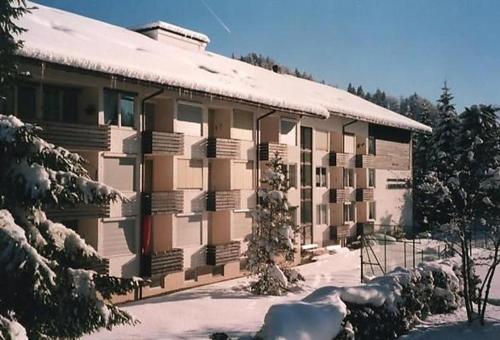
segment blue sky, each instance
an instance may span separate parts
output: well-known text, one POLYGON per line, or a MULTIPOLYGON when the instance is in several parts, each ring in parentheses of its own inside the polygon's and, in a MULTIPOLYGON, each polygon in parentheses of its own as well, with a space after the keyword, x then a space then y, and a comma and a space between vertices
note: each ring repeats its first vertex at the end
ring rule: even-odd
POLYGON ((162 20, 205 33, 212 39, 208 49, 226 55, 254 52, 270 56, 282 63, 311 73, 316 78, 346 89, 348 83, 359 84, 371 92, 378 87, 393 95, 408 95, 416 92, 434 101, 438 98, 445 78, 451 88, 458 108, 480 103, 500 105, 500 0, 363 0, 302 1, 294 0, 268 1, 204 0, 229 29, 230 33, 213 16, 201 0, 104 0, 38 0, 38 3, 63 9, 122 26, 131 26, 158 20, 162 20))

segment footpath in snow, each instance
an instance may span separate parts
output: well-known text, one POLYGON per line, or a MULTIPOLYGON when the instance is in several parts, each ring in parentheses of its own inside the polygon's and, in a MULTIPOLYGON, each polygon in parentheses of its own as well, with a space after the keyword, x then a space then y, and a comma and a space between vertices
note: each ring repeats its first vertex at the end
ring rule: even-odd
MULTIPOLYGON (((110 332, 105 330, 86 337, 85 339, 206 339, 214 332, 225 332, 234 338, 254 335, 261 327, 268 309, 274 304, 300 300, 318 288, 325 286, 351 286, 360 284, 360 266, 359 251, 349 251, 345 249, 339 254, 318 256, 318 261, 298 267, 299 272, 307 279, 300 291, 291 292, 284 296, 277 297, 267 296, 254 296, 245 289, 251 280, 247 278, 236 279, 167 295, 126 304, 122 307, 141 321, 139 325, 117 327, 110 332)), ((463 340, 468 339, 495 340, 500 339, 500 307, 489 305, 488 310, 488 327, 482 327, 475 325, 470 329, 467 324, 465 310, 461 309, 452 314, 431 316, 402 339, 408 340, 435 339, 452 339, 463 340)), ((493 281, 491 298, 500 300, 500 274, 497 273, 493 281)), ((487 268, 478 268, 478 274, 483 277, 487 268)))
POLYGON ((318 257, 318 261, 298 267, 299 271, 306 279, 301 291, 291 292, 285 296, 275 297, 254 296, 245 289, 251 279, 242 278, 202 287, 192 289, 168 295, 144 300, 122 306, 142 322, 135 326, 123 326, 116 328, 111 332, 102 331, 85 339, 182 339, 207 339, 212 332, 226 332, 233 337, 255 334, 263 324, 265 315, 271 305, 278 303, 300 300, 319 287, 330 285, 344 286, 351 285, 360 285, 360 266, 359 251, 350 251, 346 249, 340 253, 331 255, 323 255, 318 257))

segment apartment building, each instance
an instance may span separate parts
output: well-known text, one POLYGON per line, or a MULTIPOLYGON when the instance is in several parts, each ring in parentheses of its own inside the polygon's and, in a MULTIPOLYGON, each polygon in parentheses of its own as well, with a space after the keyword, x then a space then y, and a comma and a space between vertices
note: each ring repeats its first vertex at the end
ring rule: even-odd
POLYGON ((19 55, 20 69, 25 75, 12 90, 7 110, 44 127, 43 136, 49 141, 79 153, 87 159, 89 172, 93 178, 119 189, 128 200, 105 206, 85 206, 48 211, 48 216, 75 229, 109 261, 101 270, 117 276, 142 276, 151 278, 151 286, 142 290, 144 296, 236 277, 242 274, 247 238, 252 230, 252 211, 255 207, 257 183, 266 162, 278 152, 288 165, 292 188, 287 196, 294 209, 296 223, 301 226, 300 246, 307 249, 346 244, 349 239, 382 226, 398 225, 412 228, 411 183, 411 133, 431 131, 428 127, 335 88, 265 70, 206 51, 209 40, 205 35, 169 24, 158 22, 131 29, 122 28, 37 4, 38 9, 22 18, 20 24, 29 30, 21 36, 25 44, 19 55))

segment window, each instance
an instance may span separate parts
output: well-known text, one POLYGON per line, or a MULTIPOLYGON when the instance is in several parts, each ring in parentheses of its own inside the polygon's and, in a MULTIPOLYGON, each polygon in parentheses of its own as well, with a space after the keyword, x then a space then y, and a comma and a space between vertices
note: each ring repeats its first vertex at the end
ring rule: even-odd
POLYGON ((175 235, 176 239, 175 245, 176 247, 202 245, 202 215, 193 215, 191 216, 184 216, 175 218, 176 231, 175 235))
POLYGON ((133 96, 127 95, 121 95, 120 97, 120 101, 119 108, 120 106, 121 126, 135 127, 134 126, 134 109, 135 99, 133 96))
POLYGON ((282 119, 280 122, 280 142, 284 144, 293 145, 297 145, 297 135, 296 122, 292 120, 282 119))
POLYGON ((312 190, 310 189, 301 189, 301 224, 311 224, 312 222, 312 190))
POLYGON ((344 203, 343 210, 344 223, 347 222, 353 222, 354 220, 354 216, 355 212, 354 209, 355 205, 351 203, 344 203))
POLYGON ((327 186, 326 177, 326 167, 316 167, 316 187, 325 187, 327 186))
POLYGON ((43 88, 43 119, 50 121, 55 121, 59 120, 59 116, 61 111, 60 102, 60 96, 59 92, 54 88, 48 87, 43 88))
POLYGON ((104 160, 104 183, 113 187, 119 190, 126 191, 135 191, 136 186, 135 179, 135 172, 136 158, 128 158, 124 157, 116 158, 105 157, 104 160))
POLYGON ((328 151, 328 132, 324 131, 316 131, 315 147, 317 151, 318 150, 328 151))
POLYGON ((317 224, 326 225, 327 223, 327 205, 325 204, 319 204, 321 205, 317 205, 317 224))
POLYGON ((177 113, 176 132, 181 132, 187 135, 194 136, 203 136, 203 110, 201 106, 179 103, 177 107, 177 113))
POLYGON ((203 160, 191 159, 177 159, 177 189, 202 189, 203 185, 203 160))
POLYGON ((122 92, 105 89, 104 92, 104 110, 105 124, 110 125, 118 125, 118 122, 120 122, 120 126, 134 127, 135 115, 135 97, 133 94, 122 92))
POLYGON ((297 188, 297 164, 289 164, 288 163, 287 168, 289 183, 290 187, 297 188))
POLYGON ((376 202, 374 201, 370 201, 369 204, 369 210, 368 219, 373 220, 377 219, 376 218, 376 202))
POLYGON ((109 256, 130 255, 135 253, 136 244, 135 235, 135 220, 126 220, 111 222, 107 222, 103 223, 103 256, 109 256))
POLYGON ((354 187, 354 171, 355 170, 351 169, 344 168, 344 187, 354 187))
POLYGON ((78 92, 75 90, 65 90, 62 94, 62 121, 70 123, 76 123, 78 119, 78 92))
POLYGON ((233 129, 234 135, 237 139, 244 140, 253 140, 253 112, 246 111, 234 109, 233 114, 233 129))
POLYGON ((375 187, 376 184, 375 169, 371 168, 368 171, 368 186, 371 187, 375 187))
POLYGON ((371 136, 369 136, 368 139, 368 154, 375 155, 376 153, 376 142, 375 137, 371 136))
POLYGON ((36 114, 36 88, 31 86, 19 86, 17 89, 17 112, 21 118, 35 118, 36 114))
POLYGON ((348 153, 353 154, 355 153, 355 138, 354 134, 344 134, 344 153, 348 153))

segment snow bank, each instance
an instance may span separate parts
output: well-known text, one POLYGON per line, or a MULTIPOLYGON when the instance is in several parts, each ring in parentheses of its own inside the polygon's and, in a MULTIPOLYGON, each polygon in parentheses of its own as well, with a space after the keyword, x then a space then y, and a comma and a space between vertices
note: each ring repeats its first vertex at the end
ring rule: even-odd
POLYGON ((459 307, 459 296, 460 282, 453 269, 454 264, 448 260, 423 264, 412 270, 398 268, 384 276, 375 278, 365 285, 353 287, 343 287, 327 286, 318 289, 298 302, 273 305, 268 311, 262 328, 258 335, 265 339, 300 339, 331 340, 343 333, 342 338, 348 333, 371 338, 386 338, 392 335, 405 333, 418 321, 434 311, 432 304, 446 301, 444 312, 448 312, 459 307))
POLYGON ((429 127, 342 90, 329 86, 287 75, 277 73, 236 60, 206 51, 190 51, 156 41, 139 33, 120 27, 52 8, 28 2, 28 6, 35 6, 39 8, 25 15, 16 23, 28 30, 19 36, 24 43, 19 55, 38 60, 147 81, 204 93, 208 95, 220 95, 237 100, 242 100, 258 105, 265 105, 279 110, 305 113, 325 118, 329 118, 330 114, 385 125, 420 131, 432 131, 429 127), (89 45, 93 46, 90 52, 89 45))

